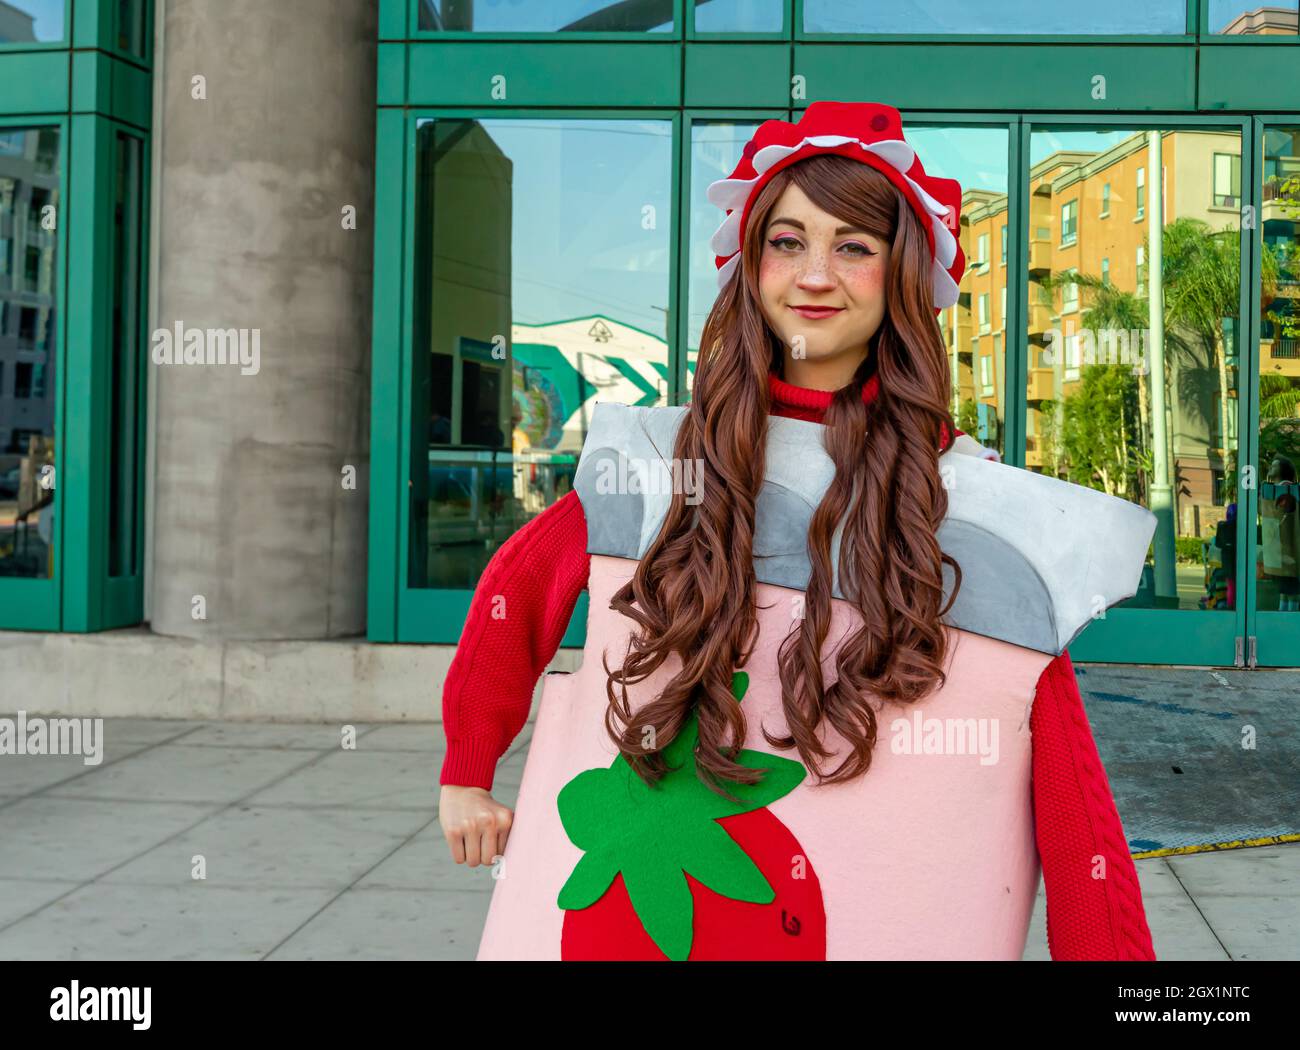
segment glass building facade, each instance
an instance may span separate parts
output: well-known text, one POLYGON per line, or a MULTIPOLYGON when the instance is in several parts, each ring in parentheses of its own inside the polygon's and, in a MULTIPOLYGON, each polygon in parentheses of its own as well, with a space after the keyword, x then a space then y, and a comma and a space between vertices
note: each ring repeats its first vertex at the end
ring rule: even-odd
MULTIPOLYGON (((929 170, 963 184, 960 239, 968 261, 959 301, 937 319, 950 357, 952 411, 960 426, 1013 464, 1135 501, 1154 510, 1159 524, 1137 595, 1096 620, 1071 648, 1077 658, 1183 663, 1290 664, 1300 633, 1296 607, 1300 376, 1295 309, 1300 53, 1296 4, 1254 7, 1215 0, 1109 3, 884 4, 868 0, 615 4, 597 2, 466 4, 394 1, 381 10, 378 188, 390 221, 376 232, 375 388, 400 392, 396 409, 376 394, 371 452, 379 485, 372 508, 370 637, 455 643, 476 579, 502 541, 568 490, 593 403, 680 404, 687 398, 701 329, 717 290, 709 240, 721 216, 703 197, 708 183, 729 174, 758 122, 795 119, 813 99, 874 100, 896 105, 929 170)), ((565 642, 579 643, 585 608, 581 602, 565 642)))
MULTIPOLYGON (((474 588, 489 559, 513 533, 568 491, 594 403, 681 404, 688 398, 701 330, 717 291, 710 239, 722 216, 704 197, 763 119, 794 120, 815 99, 883 101, 898 108, 928 170, 963 185, 960 237, 968 262, 958 303, 939 315, 957 424, 1014 464, 1126 498, 1153 509, 1159 524, 1137 595, 1095 621, 1070 649, 1077 659, 1221 665, 1292 665, 1300 638, 1300 275, 1300 45, 1296 2, 1254 6, 1220 0, 1072 3, 888 4, 874 0, 666 0, 633 4, 578 0, 378 0, 375 100, 375 210, 367 604, 370 641, 456 644, 474 588)), ((72 631, 128 625, 142 620, 145 342, 151 3, 9 0, 0 11, 0 626, 72 631)), ((564 640, 582 643, 585 595, 564 640)))

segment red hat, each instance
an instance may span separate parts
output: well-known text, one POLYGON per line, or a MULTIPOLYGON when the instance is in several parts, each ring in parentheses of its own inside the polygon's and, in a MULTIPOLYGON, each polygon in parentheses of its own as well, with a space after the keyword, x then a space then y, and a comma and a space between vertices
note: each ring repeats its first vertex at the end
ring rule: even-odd
POLYGON ((778 119, 763 122, 744 148, 742 158, 729 178, 713 182, 708 189, 708 200, 728 213, 710 243, 715 253, 719 288, 724 287, 738 266, 749 210, 760 189, 779 171, 793 163, 818 154, 838 154, 871 165, 888 177, 905 197, 926 231, 932 260, 932 292, 936 312, 956 303, 965 260, 955 234, 959 221, 962 191, 958 181, 927 175, 915 150, 903 139, 900 113, 895 108, 879 103, 812 102, 795 125, 778 119))

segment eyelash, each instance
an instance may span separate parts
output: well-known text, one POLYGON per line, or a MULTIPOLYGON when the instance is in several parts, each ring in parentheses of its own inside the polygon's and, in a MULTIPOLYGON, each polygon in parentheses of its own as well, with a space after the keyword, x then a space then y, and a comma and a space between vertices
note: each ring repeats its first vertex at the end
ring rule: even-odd
MULTIPOLYGON (((867 257, 874 256, 876 253, 855 242, 851 242, 842 246, 860 249, 858 252, 852 253, 867 257)), ((793 237, 788 235, 784 235, 773 239, 768 242, 772 247, 781 250, 779 247, 782 242, 788 241, 797 245, 798 241, 793 237)))

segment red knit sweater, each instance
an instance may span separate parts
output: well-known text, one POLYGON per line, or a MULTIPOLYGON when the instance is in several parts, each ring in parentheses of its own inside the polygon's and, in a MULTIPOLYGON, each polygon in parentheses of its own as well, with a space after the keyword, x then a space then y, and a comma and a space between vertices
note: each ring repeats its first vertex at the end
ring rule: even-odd
MULTIPOLYGON (((511 536, 491 559, 475 592, 459 644, 444 683, 442 705, 447 747, 440 783, 491 788, 497 762, 526 723, 535 685, 557 650, 590 571, 585 515, 575 492, 570 492, 511 536), (490 611, 496 595, 504 596, 510 617, 494 618, 490 611)), ((1039 680, 1031 716, 1033 799, 1037 840, 1047 899, 1047 930, 1050 955, 1057 960, 1151 960, 1155 958, 1136 871, 1087 718, 1068 651, 1050 662, 1039 680)), ((770 375, 771 413, 819 422, 834 394, 794 386, 770 375)), ((878 389, 874 379, 863 386, 864 401, 870 403, 878 389)))

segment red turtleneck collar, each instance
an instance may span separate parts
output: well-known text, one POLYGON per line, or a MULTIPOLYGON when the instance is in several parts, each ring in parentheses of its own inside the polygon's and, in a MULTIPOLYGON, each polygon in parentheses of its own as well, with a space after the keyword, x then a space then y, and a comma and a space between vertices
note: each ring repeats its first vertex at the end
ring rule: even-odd
MULTIPOLYGON (((823 391, 802 387, 783 381, 772 371, 768 371, 771 414, 820 423, 835 396, 835 391, 823 391)), ((879 393, 879 374, 874 372, 862 386, 862 397, 864 404, 870 406, 879 393)), ((941 430, 941 447, 945 449, 950 445, 945 425, 941 430)), ((960 430, 956 430, 955 435, 963 434, 960 430)))
MULTIPOLYGON (((770 370, 769 377, 770 410, 773 414, 801 419, 820 424, 835 395, 835 391, 824 391, 801 387, 784 381, 770 370)), ((864 404, 870 405, 877 395, 879 388, 878 375, 874 374, 863 384, 862 395, 864 404)))

